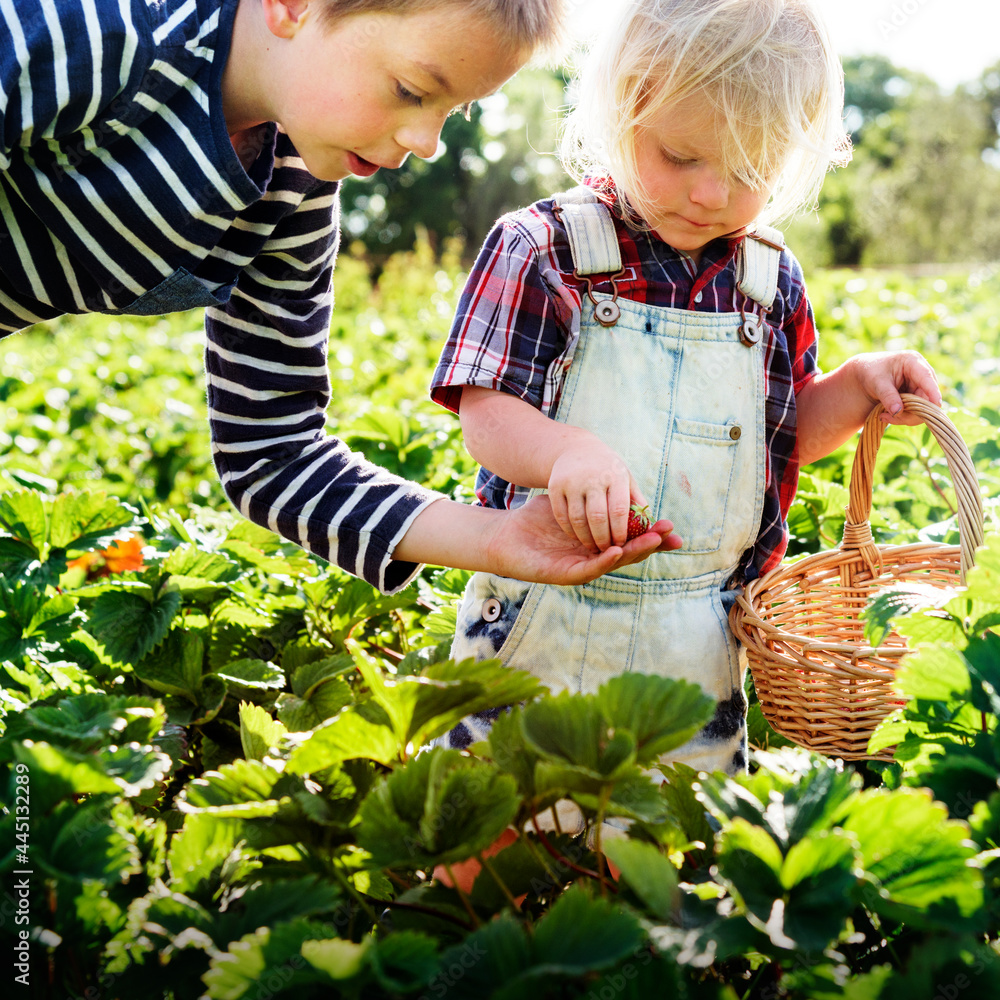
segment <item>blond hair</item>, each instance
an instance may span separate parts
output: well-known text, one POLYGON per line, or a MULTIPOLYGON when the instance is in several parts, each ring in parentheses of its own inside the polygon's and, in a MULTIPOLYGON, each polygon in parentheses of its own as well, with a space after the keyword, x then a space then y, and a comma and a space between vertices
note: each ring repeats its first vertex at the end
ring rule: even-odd
POLYGON ((540 58, 555 58, 565 46, 566 0, 313 0, 319 5, 321 18, 328 23, 333 23, 343 17, 358 14, 383 14, 406 15, 449 6, 461 7, 463 11, 481 18, 491 26, 508 51, 533 53, 540 58))
POLYGON ((772 222, 789 216, 813 201, 831 164, 847 164, 851 146, 843 126, 843 72, 815 0, 628 0, 621 17, 607 21, 605 33, 591 50, 579 80, 578 102, 567 120, 562 157, 570 174, 609 173, 641 218, 647 196, 636 165, 636 134, 672 107, 690 99, 702 103, 719 128, 720 166, 726 177, 754 189, 772 191, 760 221, 772 222))

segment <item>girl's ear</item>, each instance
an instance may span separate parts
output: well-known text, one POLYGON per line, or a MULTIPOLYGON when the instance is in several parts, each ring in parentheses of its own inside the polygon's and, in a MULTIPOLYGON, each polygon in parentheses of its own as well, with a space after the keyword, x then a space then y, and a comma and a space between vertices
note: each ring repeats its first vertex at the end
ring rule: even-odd
POLYGON ((264 21, 271 33, 280 38, 292 38, 306 21, 310 12, 310 0, 260 0, 264 21))

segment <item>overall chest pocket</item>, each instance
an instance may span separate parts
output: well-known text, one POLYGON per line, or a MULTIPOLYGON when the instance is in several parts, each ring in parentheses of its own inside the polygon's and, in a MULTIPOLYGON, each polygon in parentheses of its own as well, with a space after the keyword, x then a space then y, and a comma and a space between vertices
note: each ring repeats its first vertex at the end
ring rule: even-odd
POLYGON ((157 315, 224 304, 228 299, 233 286, 225 286, 213 292, 203 281, 182 267, 178 269, 160 283, 137 298, 127 306, 117 310, 101 310, 106 312, 129 315, 157 315))
MULTIPOLYGON (((690 554, 716 552, 722 545, 727 523, 727 514, 741 499, 733 493, 739 489, 740 458, 751 450, 751 442, 744 439, 744 429, 737 421, 723 424, 691 420, 676 417, 669 447, 663 499, 659 515, 670 519, 684 542, 683 551, 690 554)), ((745 499, 752 504, 753 494, 745 499)))

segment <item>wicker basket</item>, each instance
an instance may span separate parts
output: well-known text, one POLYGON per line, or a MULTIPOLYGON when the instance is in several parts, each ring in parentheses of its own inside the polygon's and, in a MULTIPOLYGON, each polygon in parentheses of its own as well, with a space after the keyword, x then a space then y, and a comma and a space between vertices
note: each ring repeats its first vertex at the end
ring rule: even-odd
POLYGON ((778 732, 802 747, 846 759, 892 759, 891 753, 868 755, 867 743, 878 722, 903 703, 893 686, 895 671, 906 650, 904 640, 892 631, 877 648, 867 644, 861 615, 869 599, 884 588, 906 581, 953 586, 962 583, 976 548, 983 542, 983 509, 974 467, 964 441, 941 409, 912 394, 903 394, 904 409, 918 415, 931 429, 946 456, 958 499, 960 547, 933 543, 884 546, 874 544, 869 523, 872 499, 872 472, 884 429, 881 404, 871 412, 862 430, 852 469, 844 537, 838 550, 811 555, 783 565, 747 585, 730 614, 730 626, 745 648, 763 714, 778 732))

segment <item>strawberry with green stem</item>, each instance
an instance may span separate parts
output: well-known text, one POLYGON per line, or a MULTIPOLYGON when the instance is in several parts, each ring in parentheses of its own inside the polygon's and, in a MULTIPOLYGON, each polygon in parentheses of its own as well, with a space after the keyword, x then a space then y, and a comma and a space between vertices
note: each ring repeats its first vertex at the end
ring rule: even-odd
POLYGON ((629 510, 629 514, 627 524, 627 530, 626 541, 639 537, 648 531, 653 523, 649 513, 649 505, 641 506, 636 503, 631 503, 629 510))

